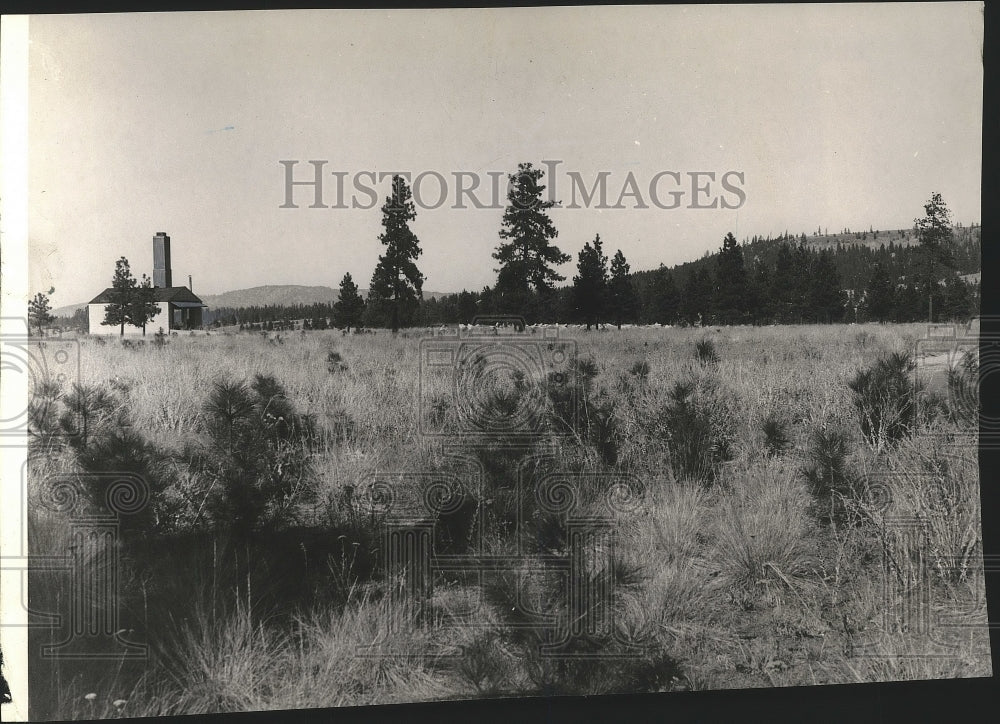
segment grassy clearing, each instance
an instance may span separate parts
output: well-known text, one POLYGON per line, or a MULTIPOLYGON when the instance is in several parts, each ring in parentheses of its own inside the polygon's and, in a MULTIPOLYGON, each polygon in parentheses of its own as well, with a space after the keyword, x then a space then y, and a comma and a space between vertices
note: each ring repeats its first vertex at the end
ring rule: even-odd
MULTIPOLYGON (((966 435, 969 379, 953 378, 950 386, 964 390, 960 407, 904 384, 915 373, 890 355, 914 348, 920 325, 567 331, 580 360, 565 371, 577 394, 579 424, 565 437, 568 399, 528 378, 494 379, 474 392, 492 414, 514 411, 526 400, 544 410, 541 430, 525 449, 477 442, 457 457, 418 433, 420 420, 448 431, 464 423, 447 376, 425 380, 427 406, 420 408, 420 335, 346 337, 326 331, 274 338, 245 334, 171 338, 165 346, 124 347, 116 340, 80 339, 83 390, 39 388, 30 463, 32 552, 65 552, 65 517, 42 506, 54 473, 133 468, 153 480, 153 497, 140 525, 124 526, 121 625, 151 647, 148 661, 89 664, 32 660, 33 718, 109 717, 347 705, 460 697, 774 686, 990 674, 984 600, 976 452, 966 435), (450 474, 469 483, 434 520, 437 551, 468 555, 522 552, 522 568, 477 579, 466 571, 438 572, 430 601, 407 602, 380 567, 384 508, 370 484, 383 479, 401 504, 432 493, 428 481, 450 474), (606 515, 612 492, 625 502, 611 509, 617 540, 615 557, 587 557, 588 575, 614 583, 605 610, 587 609, 613 628, 590 644, 592 658, 552 659, 537 655, 547 631, 532 614, 563 621, 570 610, 559 580, 570 550, 556 510, 606 515), (934 639, 898 616, 907 590, 901 585, 920 563, 936 616, 964 624, 935 627, 934 639), (69 444, 61 434, 86 415, 89 442, 69 444), (916 542, 897 525, 904 517, 923 521, 926 537, 916 542), (548 494, 517 496, 517 479, 548 494), (544 487, 569 475, 569 487, 544 487), (477 624, 455 626, 455 615, 477 624)), ((40 611, 65 608, 69 581, 62 574, 34 572, 30 586, 40 611)), ((32 644, 60 636, 38 630, 32 644)))

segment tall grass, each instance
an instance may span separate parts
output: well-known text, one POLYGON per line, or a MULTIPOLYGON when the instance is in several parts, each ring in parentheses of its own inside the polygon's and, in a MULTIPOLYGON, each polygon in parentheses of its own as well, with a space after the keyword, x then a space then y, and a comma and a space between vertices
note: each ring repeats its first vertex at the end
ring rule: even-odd
MULTIPOLYGON (((918 665, 903 656, 923 645, 914 635, 883 630, 884 552, 910 561, 909 540, 893 532, 894 515, 925 520, 935 599, 941 610, 969 610, 983 584, 975 451, 954 448, 948 437, 968 421, 957 413, 930 421, 908 406, 917 395, 904 354, 920 332, 919 326, 870 325, 863 327, 725 328, 708 338, 699 329, 635 330, 577 337, 579 360, 556 391, 543 380, 511 379, 481 392, 498 417, 527 403, 542 414, 537 437, 520 449, 498 441, 467 446, 457 456, 419 433, 418 414, 438 415, 433 425, 450 430, 462 422, 449 375, 424 381, 431 405, 420 406, 420 352, 415 336, 341 337, 334 332, 287 336, 279 346, 258 335, 177 336, 167 344, 125 347, 83 338, 80 388, 49 386, 35 391, 30 494, 37 501, 52 474, 134 468, 153 482, 154 504, 123 543, 123 622, 154 649, 145 667, 33 662, 33 708, 41 718, 195 713, 532 693, 586 693, 787 685, 990 672, 981 637, 962 639, 951 663, 918 665), (597 644, 598 658, 583 663, 538 656, 545 627, 510 601, 520 591, 538 612, 564 617, 567 607, 555 564, 488 576, 482 593, 473 575, 438 576, 426 619, 415 619, 379 567, 383 511, 370 489, 377 474, 391 480, 399 499, 420 499, 422 480, 452 474, 469 483, 450 512, 435 515, 437 551, 464 555, 524 553, 523 563, 567 555, 563 518, 540 508, 534 488, 554 473, 575 476, 576 515, 612 516, 618 555, 606 570, 617 591, 609 616, 619 636, 597 644), (628 512, 609 511, 605 503, 611 473, 625 477, 640 502, 628 512), (859 660, 849 654, 865 640, 877 641, 874 658, 859 660), (622 639, 636 642, 638 655, 620 658, 622 639), (455 616, 473 615, 479 627, 455 625, 455 616), (243 540, 225 522, 240 519, 243 540)), ((32 551, 63 554, 59 515, 46 513, 31 522, 32 551)), ((65 605, 65 585, 51 574, 32 572, 39 603, 54 609, 65 605)), ((970 372, 951 385, 972 385, 970 372)))

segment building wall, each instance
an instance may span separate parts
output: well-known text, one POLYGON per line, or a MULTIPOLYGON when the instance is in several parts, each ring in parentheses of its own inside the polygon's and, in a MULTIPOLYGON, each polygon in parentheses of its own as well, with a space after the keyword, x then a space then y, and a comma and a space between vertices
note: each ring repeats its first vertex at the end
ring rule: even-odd
MULTIPOLYGON (((90 334, 111 335, 120 335, 120 325, 110 326, 101 325, 101 322, 104 318, 106 305, 102 304, 88 304, 89 330, 90 334)), ((170 328, 168 306, 166 302, 158 303, 159 311, 146 325, 146 336, 154 335, 162 326, 163 332, 168 333, 170 328)), ((126 335, 142 335, 142 328, 126 324, 124 330, 126 335)))

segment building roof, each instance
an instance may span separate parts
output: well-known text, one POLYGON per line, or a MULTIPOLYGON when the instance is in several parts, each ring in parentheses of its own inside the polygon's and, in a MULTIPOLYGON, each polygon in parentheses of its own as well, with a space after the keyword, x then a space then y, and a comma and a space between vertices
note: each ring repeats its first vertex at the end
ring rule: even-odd
MULTIPOLYGON (((201 299, 194 295, 192 291, 186 287, 182 286, 178 287, 153 287, 153 300, 157 302, 186 303, 193 303, 198 305, 205 306, 201 299)), ((88 303, 90 304, 108 304, 116 301, 116 292, 113 287, 107 288, 88 303)))

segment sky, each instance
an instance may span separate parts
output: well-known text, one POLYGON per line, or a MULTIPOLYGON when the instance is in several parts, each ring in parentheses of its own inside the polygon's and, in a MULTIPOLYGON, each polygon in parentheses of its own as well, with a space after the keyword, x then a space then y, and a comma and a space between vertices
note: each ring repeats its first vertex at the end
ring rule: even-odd
MULTIPOLYGON (((359 172, 436 172, 447 180, 447 200, 438 208, 418 208, 412 228, 421 241, 425 290, 452 292, 494 284, 502 208, 455 207, 457 171, 483 178, 477 197, 489 205, 493 174, 513 173, 520 162, 559 162, 545 178, 565 206, 551 210, 559 248, 574 258, 558 270, 571 280, 578 251, 598 233, 610 255, 620 247, 634 270, 681 263, 718 248, 727 231, 738 236, 911 226, 932 193, 940 191, 958 222, 979 222, 982 142, 982 12, 980 3, 965 4, 525 8, 472 10, 264 11, 31 16, 29 23, 29 273, 32 292, 54 286, 53 307, 87 301, 110 283, 117 257, 129 257, 134 273, 152 273, 152 235, 163 230, 171 236, 174 285, 193 277, 194 292, 213 293, 268 284, 337 285, 347 271, 365 289, 381 251, 379 206, 389 192, 389 177, 375 184, 379 203, 370 209, 370 197, 351 188, 359 172), (573 172, 590 188, 603 171, 612 206, 632 173, 646 208, 627 195, 619 208, 569 208, 573 172), (311 187, 293 188, 295 208, 285 208, 284 160, 296 160, 295 179, 312 179, 310 160, 323 160, 325 208, 314 208, 311 187), (678 208, 657 208, 648 192, 654 177, 664 206, 672 190, 684 191, 678 208), (337 208, 335 172, 346 175, 345 208, 337 208), (719 183, 729 171, 743 194, 725 193, 719 183), (693 196, 691 173, 715 173, 693 178, 708 191, 693 196), (689 208, 713 200, 739 208, 689 208)), ((426 174, 419 189, 426 206, 440 197, 435 175, 426 174)))

